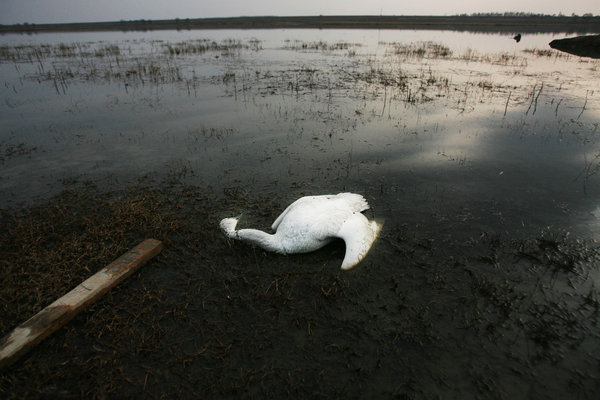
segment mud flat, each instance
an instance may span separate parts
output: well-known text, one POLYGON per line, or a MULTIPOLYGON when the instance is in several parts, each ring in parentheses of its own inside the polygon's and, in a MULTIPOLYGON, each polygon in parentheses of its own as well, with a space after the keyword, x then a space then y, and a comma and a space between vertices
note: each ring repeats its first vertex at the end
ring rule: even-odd
POLYGON ((2 314, 0 332, 4 333, 124 249, 150 233, 164 241, 166 247, 159 256, 0 375, 0 394, 6 399, 50 397, 127 397, 228 398, 243 395, 253 398, 280 396, 361 398, 375 396, 416 398, 492 396, 499 392, 508 397, 527 390, 531 398, 546 398, 552 393, 577 392, 578 398, 591 399, 597 391, 598 335, 595 331, 600 313, 599 295, 590 277, 598 272, 598 246, 551 230, 522 238, 483 235, 469 244, 469 252, 449 254, 449 244, 435 245, 440 237, 427 236, 410 227, 389 227, 373 251, 380 257, 368 259, 348 273, 338 268, 345 249, 337 242, 317 252, 293 257, 278 256, 227 241, 215 228, 222 210, 251 210, 265 226, 285 204, 283 199, 255 197, 235 188, 222 195, 170 181, 108 193, 82 183, 73 184, 47 202, 21 212, 3 211, 1 239, 2 314))

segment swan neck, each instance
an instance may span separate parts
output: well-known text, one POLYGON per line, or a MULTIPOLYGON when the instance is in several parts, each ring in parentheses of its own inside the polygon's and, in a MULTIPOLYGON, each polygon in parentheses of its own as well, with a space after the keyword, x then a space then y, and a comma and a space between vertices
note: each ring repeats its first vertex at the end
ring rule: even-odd
POLYGON ((241 240, 260 247, 266 250, 279 253, 286 254, 286 252, 281 243, 279 239, 276 235, 267 233, 266 232, 254 229, 242 229, 237 231, 237 238, 241 240))

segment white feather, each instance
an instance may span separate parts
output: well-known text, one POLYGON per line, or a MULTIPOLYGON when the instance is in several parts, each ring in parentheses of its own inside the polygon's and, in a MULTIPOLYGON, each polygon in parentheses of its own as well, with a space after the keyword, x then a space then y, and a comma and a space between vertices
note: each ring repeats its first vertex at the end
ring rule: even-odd
POLYGON ((270 251, 286 254, 311 252, 324 246, 336 238, 342 238, 346 244, 346 252, 341 268, 350 269, 361 261, 367 254, 381 229, 381 225, 374 221, 369 221, 361 212, 369 208, 367 201, 360 194, 346 193, 342 193, 335 195, 307 196, 297 200, 287 207, 272 225, 274 235, 255 229, 235 229, 238 220, 234 218, 226 218, 221 221, 220 227, 229 238, 242 240, 270 251))

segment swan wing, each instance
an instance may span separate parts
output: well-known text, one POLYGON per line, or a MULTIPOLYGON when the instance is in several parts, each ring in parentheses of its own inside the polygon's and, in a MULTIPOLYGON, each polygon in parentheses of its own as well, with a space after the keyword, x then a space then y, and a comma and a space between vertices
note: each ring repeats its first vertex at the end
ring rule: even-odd
MULTIPOLYGON (((368 203, 362 195, 351 193, 341 193, 334 195, 306 196, 298 199, 288 206, 273 223, 271 228, 276 231, 279 227, 282 221, 290 214, 294 215, 297 220, 301 217, 314 216, 314 214, 326 215, 333 212, 335 215, 344 214, 348 214, 354 212, 361 212, 369 209, 368 203)), ((345 220, 342 217, 341 221, 345 220)))
POLYGON ((311 197, 303 197, 298 199, 289 205, 277 218, 273 223, 271 227, 275 232, 278 228, 281 222, 291 210, 295 208, 305 202, 307 202, 305 201, 311 197))
POLYGON ((346 245, 346 250, 344 259, 341 266, 342 269, 347 270, 353 267, 364 259, 378 235, 382 226, 375 221, 369 221, 364 215, 359 212, 355 212, 344 222, 336 236, 344 240, 346 245))
POLYGON ((302 253, 312 251, 322 247, 338 236, 338 234, 345 221, 354 214, 348 209, 332 207, 331 202, 322 202, 320 207, 308 206, 297 206, 292 208, 286 212, 285 218, 280 221, 275 234, 281 242, 287 253, 302 253))

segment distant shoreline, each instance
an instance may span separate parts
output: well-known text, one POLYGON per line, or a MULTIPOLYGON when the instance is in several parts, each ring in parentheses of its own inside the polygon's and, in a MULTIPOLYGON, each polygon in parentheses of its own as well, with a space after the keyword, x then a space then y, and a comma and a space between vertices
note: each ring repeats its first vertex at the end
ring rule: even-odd
POLYGON ((287 17, 265 16, 259 17, 210 18, 186 19, 118 21, 48 24, 32 24, 0 25, 0 34, 9 33, 77 32, 90 31, 139 31, 162 30, 235 29, 395 29, 440 30, 507 33, 519 32, 526 33, 556 33, 560 32, 584 34, 589 33, 600 33, 600 17, 596 16, 426 16, 305 16, 287 17))

